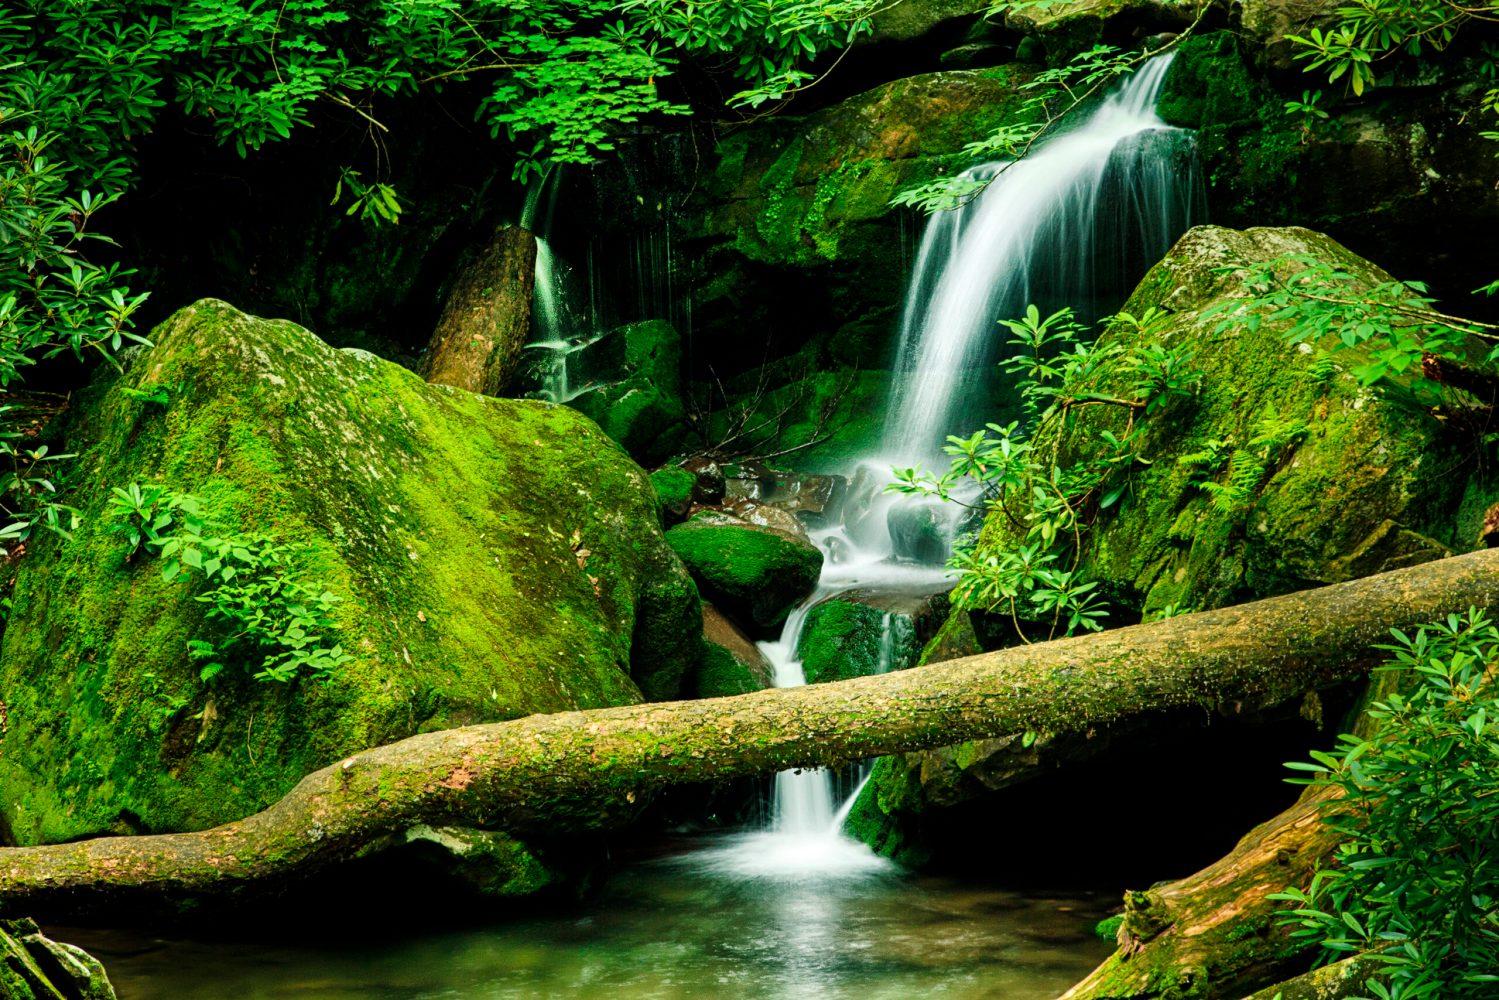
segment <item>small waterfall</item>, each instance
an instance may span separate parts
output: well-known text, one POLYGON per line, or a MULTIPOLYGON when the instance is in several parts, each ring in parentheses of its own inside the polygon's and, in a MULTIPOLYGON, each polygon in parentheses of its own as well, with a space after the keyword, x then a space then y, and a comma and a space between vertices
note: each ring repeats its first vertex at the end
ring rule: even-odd
POLYGON ((528 368, 535 395, 552 402, 563 403, 576 397, 588 385, 573 387, 568 359, 601 336, 596 318, 599 314, 590 297, 586 309, 576 287, 578 280, 571 266, 559 258, 553 247, 552 228, 555 217, 561 167, 556 167, 528 190, 520 225, 535 235, 536 253, 530 341, 524 349, 523 362, 528 368))
POLYGON ((932 217, 924 234, 903 313, 892 409, 883 451, 906 462, 938 462, 946 435, 973 429, 975 410, 988 411, 998 382, 993 367, 1004 337, 996 321, 1018 315, 1032 302, 1046 310, 1072 305, 1088 321, 1122 301, 1134 281, 1169 248, 1202 211, 1201 182, 1189 132, 1167 126, 1154 109, 1173 57, 1168 53, 1146 62, 1075 129, 1053 138, 1023 160, 975 166, 968 174, 990 182, 980 195, 961 208, 932 217))

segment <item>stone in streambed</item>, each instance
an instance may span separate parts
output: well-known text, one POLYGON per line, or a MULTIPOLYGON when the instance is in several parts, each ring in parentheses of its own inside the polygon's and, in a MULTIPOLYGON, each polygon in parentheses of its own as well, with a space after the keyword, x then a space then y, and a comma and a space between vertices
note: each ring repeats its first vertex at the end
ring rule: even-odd
POLYGON ((101 963, 80 948, 45 937, 34 922, 28 919, 0 920, 0 997, 4 1000, 115 1000, 116 994, 101 963))
POLYGON ((934 635, 948 614, 947 592, 934 593, 897 593, 854 590, 835 595, 818 603, 808 613, 796 651, 808 683, 842 680, 912 666, 916 661, 924 643, 934 635))
POLYGON ((791 609, 813 591, 820 574, 824 556, 810 541, 722 514, 702 514, 667 531, 665 538, 692 575, 706 599, 743 625, 770 631, 784 622, 791 609))
POLYGON ((774 668, 757 646, 727 618, 710 604, 704 604, 704 654, 689 676, 688 687, 692 696, 702 698, 736 695, 765 689, 774 686, 774 668))

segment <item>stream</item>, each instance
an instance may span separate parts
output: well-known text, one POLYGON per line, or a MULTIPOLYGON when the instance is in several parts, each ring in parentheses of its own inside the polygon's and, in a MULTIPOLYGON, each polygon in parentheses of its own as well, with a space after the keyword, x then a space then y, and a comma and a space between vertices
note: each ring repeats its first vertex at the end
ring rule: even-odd
POLYGON ((1017 894, 974 881, 877 873, 849 879, 742 879, 716 874, 693 863, 690 852, 637 865, 615 875, 600 894, 570 913, 411 936, 412 915, 393 922, 390 940, 364 938, 345 944, 308 940, 199 940, 77 928, 58 929, 57 936, 85 947, 105 962, 121 1000, 490 1000, 603 997, 669 1000, 715 996, 878 1000, 920 997, 1050 1000, 1083 976, 1112 950, 1092 935, 1092 926, 1117 900, 1117 892, 1017 894))

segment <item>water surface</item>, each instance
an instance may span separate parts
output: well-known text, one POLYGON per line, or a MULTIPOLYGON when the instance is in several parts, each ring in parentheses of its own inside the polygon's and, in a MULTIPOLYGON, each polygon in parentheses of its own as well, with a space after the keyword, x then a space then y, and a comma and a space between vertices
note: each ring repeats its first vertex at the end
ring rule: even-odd
POLYGON ((849 879, 735 878, 680 858, 640 865, 618 873, 601 893, 567 912, 475 928, 424 933, 420 901, 392 899, 390 925, 406 930, 406 936, 347 943, 331 928, 327 940, 225 942, 97 930, 61 929, 58 936, 89 948, 106 963, 121 1000, 504 1000, 605 997, 626 1000, 697 998, 818 998, 822 1000, 908 1000, 914 998, 1053 1000, 1111 951, 1090 932, 1117 894, 1019 894, 964 881, 884 873, 849 879))

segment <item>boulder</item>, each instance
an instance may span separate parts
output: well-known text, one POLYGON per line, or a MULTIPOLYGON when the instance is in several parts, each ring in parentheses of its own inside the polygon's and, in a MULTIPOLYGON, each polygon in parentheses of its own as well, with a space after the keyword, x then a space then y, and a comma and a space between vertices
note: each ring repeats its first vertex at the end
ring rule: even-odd
POLYGON ((667 531, 665 538, 696 580, 704 597, 740 624, 760 630, 773 630, 784 622, 790 611, 815 588, 823 563, 823 554, 807 540, 721 514, 701 514, 667 531))
POLYGON ((686 434, 681 372, 681 344, 676 329, 664 321, 645 321, 618 328, 568 358, 570 384, 589 386, 567 400, 568 405, 590 417, 610 436, 643 464, 653 465, 672 455, 680 446, 686 434))
POLYGON ((494 399, 433 384, 364 352, 334 350, 292 323, 253 317, 207 299, 179 312, 152 333, 154 343, 119 380, 79 395, 67 439, 78 457, 73 502, 82 520, 72 538, 39 537, 20 564, 0 657, 7 726, 0 728, 0 834, 11 843, 35 844, 108 834, 199 829, 250 815, 279 798, 304 775, 349 753, 425 731, 526 715, 674 697, 699 648, 700 606, 695 586, 663 536, 646 474, 590 421, 571 409, 542 402, 494 399), (262 684, 236 661, 206 684, 188 655, 188 641, 209 635, 196 572, 167 583, 156 560, 113 529, 111 488, 152 483, 197 496, 217 534, 261 533, 303 548, 302 572, 337 598, 331 631, 350 658, 327 678, 262 684))
POLYGON ((852 590, 829 597, 809 610, 796 651, 808 683, 834 681, 906 668, 916 663, 924 642, 930 640, 945 619, 948 608, 947 593, 907 593, 852 590))
POLYGON ((692 499, 697 483, 697 476, 689 470, 673 466, 667 466, 650 473, 650 480, 662 507, 664 517, 670 525, 679 522, 686 517, 692 505, 692 499))
POLYGON ((0 920, 0 998, 7 1000, 115 1000, 115 992, 101 963, 80 948, 45 937, 34 922, 28 919, 0 920))
POLYGON ((704 604, 704 655, 689 679, 690 691, 696 697, 718 697, 748 693, 774 686, 774 668, 755 643, 746 636, 727 618, 710 604, 704 604))
MULTIPOLYGON (((1117 598, 1113 612, 1124 620, 1228 605, 1323 583, 1332 583, 1441 557, 1454 550, 1471 548, 1492 492, 1471 462, 1471 442, 1417 405, 1402 385, 1362 388, 1346 370, 1358 353, 1321 355, 1315 346, 1289 344, 1281 335, 1288 321, 1265 313, 1257 325, 1239 321, 1218 332, 1221 316, 1204 316, 1208 308, 1246 296, 1233 264, 1263 262, 1291 253, 1311 255, 1372 284, 1390 277, 1325 236, 1303 229, 1230 230, 1201 226, 1189 232, 1141 284, 1123 310, 1137 316, 1154 306, 1171 314, 1158 340, 1195 351, 1192 365, 1203 377, 1196 395, 1148 423, 1143 458, 1118 506, 1100 514, 1085 536, 1080 570, 1117 598), (1192 465, 1177 461, 1213 440, 1245 443, 1266 412, 1304 422, 1307 429, 1266 467, 1260 485, 1236 507, 1215 504, 1192 465)), ((848 828, 883 853, 912 862, 921 859, 920 831, 929 811, 954 806, 1107 751, 1110 739, 1141 734, 1099 727, 1094 732, 1062 738, 1043 733, 1019 734, 880 760, 852 813, 848 828)), ((923 664, 977 652, 978 641, 966 612, 954 614, 924 652, 923 664)), ((1082 447, 1104 416, 1080 413, 1069 431, 1045 445, 1067 455, 1082 447)), ((991 514, 980 543, 992 547, 1019 544, 1007 522, 991 514)), ((1115 325, 1098 342, 1129 347, 1138 334, 1115 325)), ((1128 387, 1104 382, 1098 390, 1117 396, 1128 387)))

